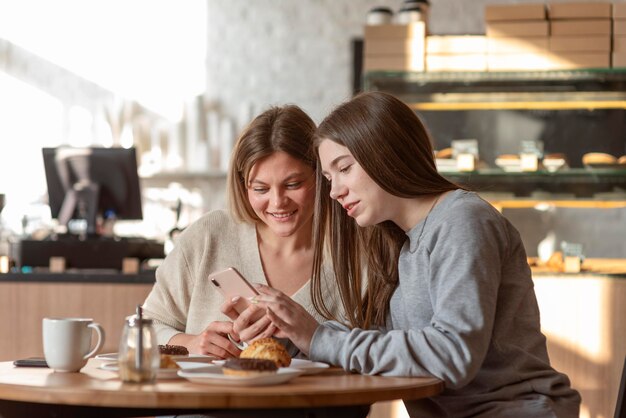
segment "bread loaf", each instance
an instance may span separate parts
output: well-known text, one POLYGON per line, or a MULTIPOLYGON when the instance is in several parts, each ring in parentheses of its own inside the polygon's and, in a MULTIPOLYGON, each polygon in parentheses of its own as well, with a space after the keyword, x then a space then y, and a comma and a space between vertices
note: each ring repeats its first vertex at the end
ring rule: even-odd
POLYGON ((245 349, 240 353, 240 358, 249 358, 270 360, 274 361, 277 367, 288 367, 291 362, 291 357, 283 345, 273 338, 262 338, 253 342, 245 349))
POLYGON ((593 152, 591 153, 583 154, 582 161, 584 165, 603 164, 617 164, 617 158, 612 155, 604 153, 593 152))

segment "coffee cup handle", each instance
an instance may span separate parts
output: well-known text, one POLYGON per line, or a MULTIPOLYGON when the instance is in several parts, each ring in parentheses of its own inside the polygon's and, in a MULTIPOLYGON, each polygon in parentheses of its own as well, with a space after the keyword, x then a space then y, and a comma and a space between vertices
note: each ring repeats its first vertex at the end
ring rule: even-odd
POLYGON ((105 334, 104 330, 99 323, 92 323, 87 326, 90 328, 95 329, 98 335, 98 340, 94 349, 83 357, 83 359, 87 359, 97 353, 102 347, 104 343, 105 339, 105 334))

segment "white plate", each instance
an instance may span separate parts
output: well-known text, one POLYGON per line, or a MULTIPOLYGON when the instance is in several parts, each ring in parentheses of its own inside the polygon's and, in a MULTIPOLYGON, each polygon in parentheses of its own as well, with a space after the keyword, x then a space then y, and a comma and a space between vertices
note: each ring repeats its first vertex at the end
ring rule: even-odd
MULTIPOLYGON (((215 357, 205 355, 197 354, 190 354, 188 355, 171 355, 172 359, 178 363, 178 362, 182 361, 186 362, 207 363, 211 363, 215 357)), ((112 361, 118 361, 118 353, 107 353, 105 354, 99 354, 95 356, 95 359, 101 360, 112 361)))
MULTIPOLYGON (((292 359, 289 368, 303 370, 303 374, 308 375, 319 373, 325 369, 330 368, 328 364, 321 362, 314 362, 309 360, 303 359, 292 359)), ((225 362, 225 360, 216 360, 212 363, 218 365, 223 365, 225 362)))
POLYGON ((304 359, 292 359, 289 367, 298 369, 303 370, 305 375, 309 375, 319 373, 324 370, 329 368, 328 364, 321 362, 316 362, 304 359))
MULTIPOLYGON (((157 379, 177 379, 181 377, 176 373, 180 370, 191 370, 195 368, 201 368, 206 366, 202 363, 192 362, 188 362, 178 361, 177 363, 180 369, 167 368, 163 369, 159 369, 157 372, 157 379)), ((115 372, 119 372, 119 368, 117 363, 106 363, 99 366, 100 369, 115 372)))
POLYGON ((261 386, 278 384, 286 382, 304 373, 302 369, 288 368, 279 368, 276 373, 253 376, 235 376, 223 374, 221 366, 215 365, 211 365, 198 368, 181 370, 178 371, 178 375, 190 381, 195 383, 212 384, 226 386, 261 386))

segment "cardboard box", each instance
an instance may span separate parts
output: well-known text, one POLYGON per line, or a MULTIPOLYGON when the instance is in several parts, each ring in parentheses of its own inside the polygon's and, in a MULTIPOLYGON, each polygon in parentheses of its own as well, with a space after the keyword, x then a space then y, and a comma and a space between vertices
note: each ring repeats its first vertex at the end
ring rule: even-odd
POLYGON ((612 15, 613 19, 626 19, 626 3, 622 2, 623 3, 615 3, 611 6, 613 6, 612 11, 612 15))
POLYGON ((607 35, 601 36, 553 36, 549 38, 549 50, 555 52, 604 52, 608 53, 611 52, 611 37, 607 35))
POLYGON ((371 71, 376 70, 383 71, 418 71, 420 72, 425 70, 425 59, 424 55, 392 55, 382 56, 376 55, 378 56, 364 56, 364 71, 371 71))
POLYGON ((489 54, 498 54, 502 53, 509 54, 546 53, 548 50, 548 37, 524 37, 520 38, 497 37, 493 38, 487 38, 487 46, 489 54))
POLYGON ((548 15, 549 19, 582 19, 605 18, 611 18, 612 14, 612 4, 609 2, 565 2, 561 3, 548 3, 548 15))
POLYGON ((536 3, 538 4, 498 4, 485 6, 485 21, 505 21, 528 20, 539 20, 546 19, 546 9, 544 4, 536 3))
POLYGON ((515 71, 538 70, 573 69, 588 68, 609 68, 611 55, 608 53, 557 53, 555 54, 506 54, 488 55, 488 71, 515 71))
POLYGON ((552 36, 568 36, 591 35, 611 35, 612 31, 611 26, 612 21, 609 19, 574 19, 570 20, 564 20, 550 21, 550 32, 552 36))
POLYGON ((426 34, 425 22, 414 22, 407 25, 393 24, 371 25, 366 25, 364 28, 364 39, 366 43, 369 40, 396 39, 417 39, 424 38, 426 34))
POLYGON ((626 35, 626 19, 615 19, 617 20, 613 20, 613 35, 616 36, 621 36, 626 35))
POLYGON ((619 53, 626 54, 626 36, 614 36, 613 39, 613 43, 612 52, 615 53, 619 53))
POLYGON ((511 22, 486 22, 486 33, 488 37, 534 37, 549 36, 549 26, 548 21, 532 20, 525 20, 527 21, 511 22))
POLYGON ((488 71, 512 71, 545 70, 553 69, 554 63, 548 55, 542 54, 487 54, 487 61, 488 71))
POLYGON ((426 54, 460 54, 485 53, 487 50, 487 41, 485 36, 479 35, 464 35, 460 36, 426 36, 426 54))
POLYGON ((561 69, 595 68, 610 68, 611 56, 609 52, 589 53, 573 53, 558 53, 552 58, 556 64, 556 68, 561 69))
POLYGON ((487 65, 486 54, 481 54, 426 54, 426 71, 487 71, 487 65))
POLYGON ((384 39, 386 40, 367 40, 364 44, 364 55, 391 55, 414 54, 425 54, 425 41, 422 39, 394 39, 390 40, 384 39))
POLYGON ((613 52, 612 57, 612 67, 617 68, 622 68, 626 67, 626 52, 613 52))

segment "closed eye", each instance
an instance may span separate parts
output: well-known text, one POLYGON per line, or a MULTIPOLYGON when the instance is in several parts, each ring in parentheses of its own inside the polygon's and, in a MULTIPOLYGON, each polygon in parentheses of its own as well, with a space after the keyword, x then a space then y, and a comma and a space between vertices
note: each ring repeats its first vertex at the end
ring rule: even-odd
POLYGON ((296 182, 293 182, 286 184, 286 187, 289 189, 295 189, 299 188, 302 184, 302 182, 300 181, 296 182))
POLYGON ((343 166, 345 167, 339 169, 339 172, 344 173, 344 174, 349 172, 350 169, 352 165, 350 164, 351 165, 343 166))

